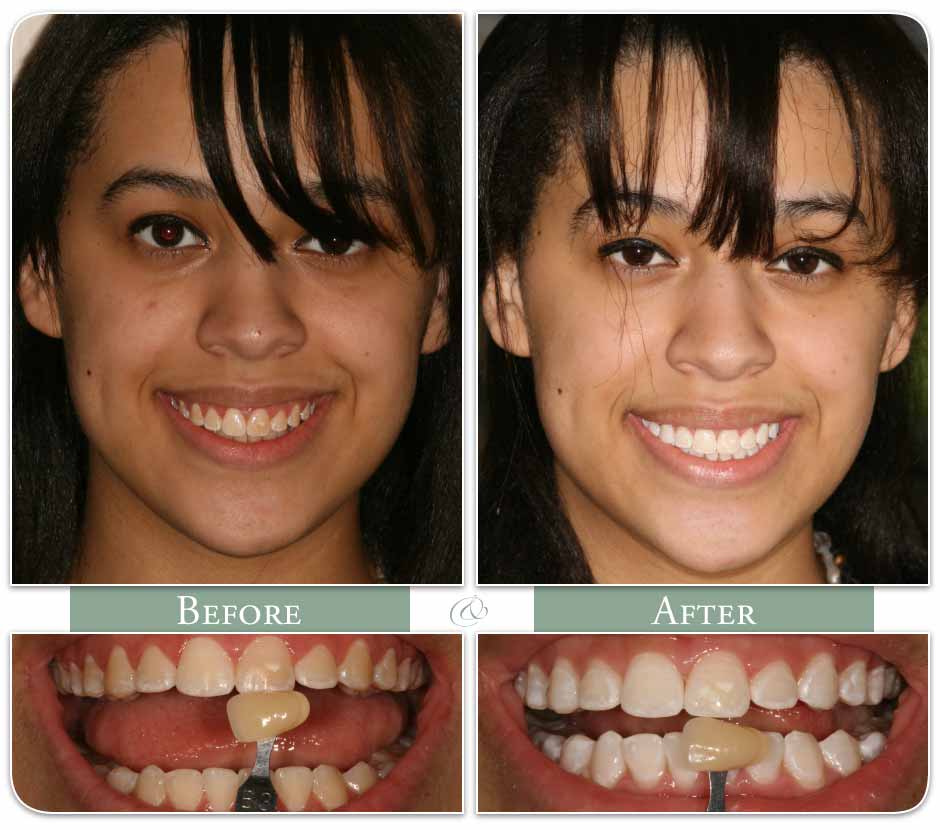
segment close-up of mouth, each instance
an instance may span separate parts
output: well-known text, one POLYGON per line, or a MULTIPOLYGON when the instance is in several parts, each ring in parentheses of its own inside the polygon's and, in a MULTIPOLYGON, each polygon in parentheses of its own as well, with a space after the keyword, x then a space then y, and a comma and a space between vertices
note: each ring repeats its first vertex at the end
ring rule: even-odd
POLYGON ((161 391, 157 395, 159 404, 181 436, 191 445, 220 463, 232 466, 251 469, 266 466, 291 457, 302 449, 313 436, 329 411, 335 395, 331 393, 314 393, 286 396, 278 403, 255 404, 249 401, 250 396, 236 396, 223 390, 182 392, 161 391))
POLYGON ((926 780, 927 667, 909 659, 910 648, 892 643, 912 636, 730 635, 719 636, 613 635, 530 636, 490 635, 480 646, 480 720, 489 742, 501 743, 507 765, 525 771, 520 785, 531 797, 514 809, 569 811, 706 811, 715 772, 727 773, 722 790, 726 811, 884 811, 910 808, 920 800, 926 780))
POLYGON ((451 709, 451 670, 445 661, 396 635, 290 635, 276 636, 88 635, 72 637, 52 651, 31 656, 26 687, 29 705, 65 783, 83 811, 231 811, 245 796, 247 783, 272 791, 268 811, 396 811, 406 809, 415 791, 423 786, 451 709))
POLYGON ((767 473, 781 460, 790 444, 799 424, 799 418, 742 413, 733 417, 718 416, 702 418, 686 415, 665 413, 657 419, 636 413, 627 413, 626 424, 652 456, 673 472, 694 483, 715 486, 741 485, 752 482, 767 473))

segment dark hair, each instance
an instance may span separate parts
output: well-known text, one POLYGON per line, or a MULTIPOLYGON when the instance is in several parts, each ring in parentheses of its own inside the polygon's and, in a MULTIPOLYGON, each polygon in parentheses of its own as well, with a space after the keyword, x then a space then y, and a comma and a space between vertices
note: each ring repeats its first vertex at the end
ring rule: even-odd
MULTIPOLYGON (((927 64, 892 18, 869 15, 715 15, 607 16, 505 16, 487 40, 480 54, 479 111, 480 291, 501 260, 523 261, 531 221, 542 186, 558 169, 566 150, 579 159, 604 228, 641 225, 650 206, 658 152, 664 64, 671 55, 682 52, 693 60, 707 94, 709 119, 701 194, 689 224, 716 249, 727 242, 732 258, 769 256, 773 245, 775 154, 781 68, 787 60, 810 65, 826 76, 846 115, 857 170, 852 209, 882 186, 888 199, 878 199, 876 252, 869 264, 887 284, 910 294, 921 307, 927 295, 927 64), (645 154, 635 180, 628 183, 615 91, 616 72, 624 63, 643 57, 650 65, 645 154), (640 195, 636 202, 616 198, 626 190, 640 195)), ((591 583, 593 576, 556 491, 552 451, 538 417, 531 362, 508 354, 490 340, 484 353, 481 386, 492 410, 480 475, 480 582, 591 583)), ((853 579, 864 582, 926 582, 926 521, 916 519, 907 494, 911 464, 908 376, 910 360, 880 378, 872 421, 859 455, 846 478, 817 514, 817 523, 847 555, 853 579)))
MULTIPOLYGON (((272 242, 250 212, 236 181, 225 133, 223 51, 230 42, 235 72, 239 117, 259 180, 278 209, 312 232, 331 220, 407 252, 422 269, 441 273, 447 282, 449 341, 437 353, 421 356, 414 403, 394 448, 360 493, 362 532, 378 566, 390 582, 460 582, 460 476, 460 36, 458 24, 447 15, 356 16, 352 15, 61 15, 47 25, 20 72, 13 94, 14 279, 27 260, 52 284, 59 266, 58 225, 72 170, 91 147, 108 81, 137 54, 162 37, 179 37, 187 53, 194 119, 202 155, 219 198, 259 257, 272 260, 272 242), (364 95, 400 233, 393 237, 374 220, 357 177, 350 112, 350 86, 353 75, 364 95), (329 210, 314 202, 301 184, 291 132, 291 114, 298 82, 304 95, 305 129, 329 210), (420 216, 429 216, 432 232, 422 231, 420 216)), ((66 580, 78 554, 86 486, 87 444, 70 399, 62 343, 38 333, 27 322, 14 285, 13 316, 13 520, 14 582, 60 582, 66 580)))

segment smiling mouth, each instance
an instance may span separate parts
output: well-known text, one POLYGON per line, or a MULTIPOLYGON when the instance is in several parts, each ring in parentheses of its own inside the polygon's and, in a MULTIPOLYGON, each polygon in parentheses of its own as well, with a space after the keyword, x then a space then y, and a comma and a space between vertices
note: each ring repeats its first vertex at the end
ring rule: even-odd
POLYGON ((756 455, 779 436, 780 422, 762 422, 742 430, 734 429, 700 429, 667 423, 663 424, 641 418, 643 427, 665 445, 673 446, 689 455, 713 461, 742 460, 756 455))
POLYGON ((239 443, 252 443, 277 440, 285 436, 305 422, 316 412, 317 399, 290 402, 266 407, 246 409, 235 408, 195 401, 187 401, 177 396, 168 395, 170 405, 192 424, 218 436, 239 443))
POLYGON ((426 657, 411 644, 390 635, 204 636, 113 636, 87 635, 61 650, 49 662, 45 672, 37 672, 37 705, 68 784, 87 810, 230 811, 255 759, 257 743, 237 740, 255 716, 266 718, 281 705, 287 691, 295 704, 301 694, 309 704, 309 717, 276 738, 270 764, 278 811, 398 810, 399 795, 428 774, 423 768, 434 725, 427 726, 436 684, 426 657), (254 701, 245 716, 228 705, 233 701, 254 701), (425 745, 415 754, 410 748, 425 745))
POLYGON ((724 636, 563 636, 512 667, 499 696, 511 722, 510 756, 527 774, 548 810, 705 811, 709 793, 708 771, 727 771, 726 809, 736 811, 886 810, 886 798, 914 773, 903 768, 912 744, 920 740, 921 698, 894 667, 870 651, 817 636, 724 636))

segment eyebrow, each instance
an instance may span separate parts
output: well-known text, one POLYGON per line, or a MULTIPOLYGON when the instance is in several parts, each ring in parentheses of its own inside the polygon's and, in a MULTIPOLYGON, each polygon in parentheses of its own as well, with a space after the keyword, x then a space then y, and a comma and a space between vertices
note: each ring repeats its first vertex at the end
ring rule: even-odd
MULTIPOLYGON (((156 188, 189 199, 219 202, 219 196, 210 181, 169 171, 143 167, 135 167, 118 176, 105 188, 100 201, 102 209, 111 206, 125 194, 139 189, 156 188)), ((384 181, 370 176, 339 185, 347 196, 359 196, 368 201, 394 204, 395 200, 391 191, 384 181)), ((304 181, 304 190, 313 201, 326 202, 325 186, 318 180, 304 181)))
MULTIPOLYGON (((780 199, 776 205, 776 219, 801 219, 820 214, 831 214, 844 218, 846 225, 857 224, 867 229, 867 218, 847 194, 825 192, 801 199, 780 199)), ((614 195, 613 201, 638 208, 648 201, 649 212, 666 218, 688 222, 691 217, 690 209, 683 203, 667 197, 651 194, 647 197, 637 191, 622 191, 614 195)), ((582 230, 591 218, 597 215, 596 201, 590 197, 575 210, 569 224, 569 233, 572 238, 582 230)))

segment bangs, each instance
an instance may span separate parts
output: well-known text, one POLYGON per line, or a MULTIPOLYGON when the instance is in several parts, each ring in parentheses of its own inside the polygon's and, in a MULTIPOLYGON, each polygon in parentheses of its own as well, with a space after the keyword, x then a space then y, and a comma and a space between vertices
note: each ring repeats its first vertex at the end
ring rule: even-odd
MULTIPOLYGON (((278 209, 313 235, 334 234, 405 250, 420 267, 428 269, 441 259, 441 239, 426 240, 419 216, 435 217, 427 183, 435 179, 434 161, 420 155, 428 143, 421 135, 422 122, 417 113, 414 65, 394 52, 389 39, 379 39, 374 25, 361 25, 350 16, 232 16, 192 16, 185 25, 195 126, 207 169, 219 198, 253 249, 265 262, 274 260, 274 244, 247 206, 235 176, 225 123, 238 119, 259 182, 278 209), (364 174, 360 160, 364 150, 355 141, 353 102, 356 86, 366 106, 369 127, 380 152, 380 176, 364 174), (228 48, 234 70, 237 113, 226 112, 224 74, 228 48), (376 208, 384 206, 394 215, 394 229, 376 219, 376 208), (311 161, 316 171, 316 181, 305 180, 301 172, 311 161), (297 138, 306 144, 298 158, 297 138)), ((400 15, 394 25, 407 28, 410 22, 400 15)), ((427 33, 415 31, 412 40, 427 33)))
MULTIPOLYGON (((654 203, 654 186, 661 147, 664 103, 668 96, 666 69, 676 57, 689 57, 707 100, 707 122, 700 194, 687 226, 716 249, 728 243, 731 258, 770 257, 775 247, 777 136, 784 75, 788 67, 805 66, 819 73, 828 85, 847 130, 855 171, 852 193, 840 194, 841 227, 819 239, 832 239, 842 234, 859 214, 862 201, 870 205, 868 220, 873 250, 871 264, 888 262, 899 250, 895 223, 899 194, 889 173, 891 153, 881 153, 891 116, 880 103, 866 99, 870 80, 859 62, 849 63, 846 54, 871 54, 872 31, 845 26, 842 14, 831 20, 824 18, 745 16, 656 16, 639 19, 586 16, 578 23, 582 35, 555 49, 579 50, 583 44, 592 44, 592 51, 559 62, 557 80, 569 104, 568 143, 577 153, 586 174, 593 207, 606 230, 643 226, 654 203), (647 77, 641 154, 630 175, 616 90, 619 70, 640 65, 647 77), (846 43, 845 28, 851 32, 852 43, 846 43), (581 66, 580 74, 571 73, 571 66, 581 66)), ((883 38, 876 51, 884 52, 883 38)))

